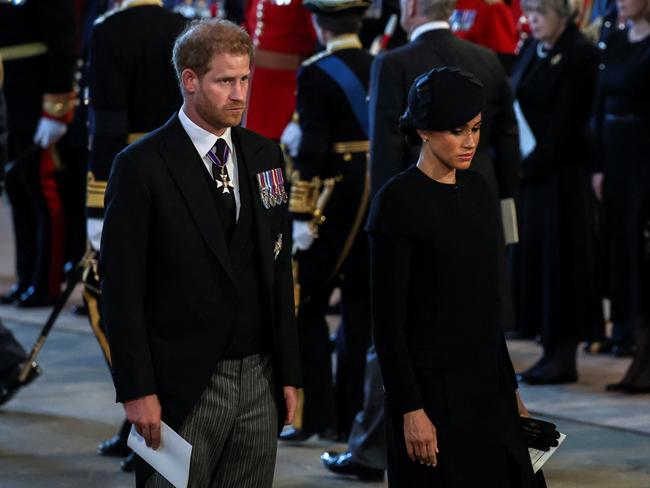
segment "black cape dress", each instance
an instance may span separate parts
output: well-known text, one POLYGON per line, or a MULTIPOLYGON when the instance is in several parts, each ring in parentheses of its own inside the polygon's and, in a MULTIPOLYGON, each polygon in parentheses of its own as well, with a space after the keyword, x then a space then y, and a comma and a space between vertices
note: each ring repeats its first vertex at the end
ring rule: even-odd
POLYGON ((394 487, 538 487, 519 424, 515 393, 517 383, 499 324, 499 299, 497 289, 497 226, 495 204, 484 178, 473 171, 457 172, 457 184, 442 184, 428 177, 414 165, 390 180, 374 198, 366 228, 371 239, 374 338, 385 385, 389 486, 394 487), (437 431, 439 453, 437 468, 426 467, 408 459, 404 438, 403 414, 423 407, 437 431))

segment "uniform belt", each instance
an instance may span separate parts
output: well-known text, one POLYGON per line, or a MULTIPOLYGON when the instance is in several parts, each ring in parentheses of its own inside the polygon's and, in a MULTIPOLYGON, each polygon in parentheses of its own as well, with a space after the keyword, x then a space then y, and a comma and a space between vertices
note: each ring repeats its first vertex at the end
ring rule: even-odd
POLYGON ((0 47, 0 56, 5 62, 15 60, 28 58, 38 56, 48 52, 48 48, 46 44, 41 42, 31 43, 4 47, 0 47))
POLYGON ((148 134, 146 133, 130 133, 127 138, 127 142, 129 145, 134 143, 146 135, 148 134))
POLYGON ((367 139, 362 141, 353 141, 341 142, 333 144, 332 149, 333 152, 338 154, 355 153, 365 153, 369 152, 370 148, 369 142, 367 139))
POLYGON ((256 49, 255 54, 254 65, 263 68, 292 71, 296 71, 300 67, 302 59, 301 57, 295 54, 272 51, 261 49, 256 49))

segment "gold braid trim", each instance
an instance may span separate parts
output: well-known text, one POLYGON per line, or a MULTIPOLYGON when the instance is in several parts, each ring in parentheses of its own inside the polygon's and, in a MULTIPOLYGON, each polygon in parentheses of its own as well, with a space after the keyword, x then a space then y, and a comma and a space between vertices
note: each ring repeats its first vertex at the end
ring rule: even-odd
POLYGON ((301 213, 313 215, 320 194, 321 180, 316 176, 309 181, 305 180, 301 180, 298 171, 293 171, 291 191, 289 202, 289 211, 293 213, 301 213))
POLYGON ((89 208, 97 208, 104 209, 104 196, 107 186, 107 182, 96 180, 94 175, 92 172, 88 172, 87 177, 87 199, 86 206, 89 208))

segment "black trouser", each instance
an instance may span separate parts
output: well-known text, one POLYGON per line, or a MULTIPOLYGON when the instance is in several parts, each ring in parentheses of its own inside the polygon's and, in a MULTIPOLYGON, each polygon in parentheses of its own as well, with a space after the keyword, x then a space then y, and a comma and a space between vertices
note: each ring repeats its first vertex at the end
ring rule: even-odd
POLYGON ((64 220, 58 185, 52 160, 43 157, 44 153, 40 148, 31 143, 31 135, 21 135, 10 138, 10 157, 14 160, 8 166, 6 177, 6 188, 12 210, 16 252, 16 271, 19 287, 24 290, 31 286, 38 297, 45 298, 54 298, 59 294, 63 261, 64 235, 64 220))
POLYGON ((363 377, 366 351, 370 343, 369 273, 367 238, 364 232, 359 235, 350 255, 341 270, 341 301, 342 323, 337 342, 337 365, 336 392, 341 398, 336 402, 332 374, 331 352, 328 327, 325 318, 332 289, 339 283, 338 276, 332 276, 341 252, 341 236, 334 236, 323 233, 308 251, 297 253, 301 299, 297 320, 304 391, 303 430, 310 433, 322 432, 329 428, 336 429, 339 435, 347 437, 354 417, 363 404, 363 377))

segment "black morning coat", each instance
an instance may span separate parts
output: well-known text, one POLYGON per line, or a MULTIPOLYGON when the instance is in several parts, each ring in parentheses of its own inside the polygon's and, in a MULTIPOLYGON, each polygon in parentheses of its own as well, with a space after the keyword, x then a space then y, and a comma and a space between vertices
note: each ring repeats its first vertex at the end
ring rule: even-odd
MULTIPOLYGON (((103 309, 112 356, 114 380, 118 403, 155 393, 160 398, 163 420, 175 429, 188 414, 201 395, 222 356, 234 317, 235 290, 229 252, 209 187, 206 183, 204 164, 175 114, 165 125, 119 153, 112 168, 106 195, 106 207, 101 258, 103 309)), ((283 166, 283 156, 277 144, 243 128, 232 127, 232 136, 239 161, 245 161, 253 199, 254 234, 261 278, 260 305, 264 327, 271 331, 270 349, 278 395, 279 426, 286 417, 281 386, 300 386, 301 380, 294 312, 292 275, 290 266, 291 236, 286 203, 265 209, 259 195, 256 174, 283 166), (280 240, 284 243, 276 258, 274 251, 280 240)))

